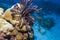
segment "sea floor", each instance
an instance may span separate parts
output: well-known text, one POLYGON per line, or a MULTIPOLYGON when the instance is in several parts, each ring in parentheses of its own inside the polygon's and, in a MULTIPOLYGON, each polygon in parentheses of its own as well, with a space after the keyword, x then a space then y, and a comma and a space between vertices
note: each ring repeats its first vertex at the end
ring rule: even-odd
POLYGON ((53 14, 49 16, 52 17, 55 19, 55 26, 53 27, 49 30, 43 29, 46 30, 45 34, 43 36, 38 30, 39 27, 35 24, 33 25, 34 33, 35 37, 34 35, 35 39, 36 40, 60 40, 60 16, 57 15, 53 13, 53 14))

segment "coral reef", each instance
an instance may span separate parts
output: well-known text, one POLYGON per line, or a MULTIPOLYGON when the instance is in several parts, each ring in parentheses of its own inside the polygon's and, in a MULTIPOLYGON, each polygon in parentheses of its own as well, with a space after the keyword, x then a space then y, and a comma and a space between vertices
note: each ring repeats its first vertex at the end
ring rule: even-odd
MULTIPOLYGON (((38 10, 38 6, 33 6, 31 5, 33 1, 34 0, 21 0, 21 2, 19 3, 17 3, 10 8, 8 9, 7 9, 4 13, 2 8, 0 8, 0 40, 35 40, 33 39, 34 35, 34 30, 33 32, 32 26, 35 22, 34 21, 35 19, 33 18, 37 18, 37 20, 39 20, 41 26, 43 26, 45 28, 50 29, 53 25, 50 23, 54 23, 53 20, 46 18, 48 19, 43 19, 43 18, 39 16, 40 17, 34 16, 32 16, 31 13, 34 12, 38 12, 39 13, 40 12, 42 8, 39 8, 38 10)), ((39 30, 41 34, 44 34, 45 33, 45 29, 40 28, 42 29, 39 30)), ((38 24, 37 23, 37 25, 38 25, 38 24)))
MULTIPOLYGON (((2 35, 3 33, 2 38, 1 40, 6 40, 4 39, 11 40, 33 40, 33 36, 34 32, 32 28, 33 20, 31 15, 30 14, 31 12, 36 11, 38 12, 39 10, 38 11, 37 7, 33 6, 31 9, 30 6, 33 1, 33 0, 28 1, 30 0, 21 0, 21 3, 18 3, 14 5, 10 8, 6 10, 0 19, 1 19, 0 22, 1 26, 0 24, 0 30, 2 35), (5 25, 4 26, 4 24, 5 24, 5 25), (5 36, 4 37, 4 35, 5 35, 5 36)), ((1 13, 2 13, 2 12, 1 11, 1 13)))

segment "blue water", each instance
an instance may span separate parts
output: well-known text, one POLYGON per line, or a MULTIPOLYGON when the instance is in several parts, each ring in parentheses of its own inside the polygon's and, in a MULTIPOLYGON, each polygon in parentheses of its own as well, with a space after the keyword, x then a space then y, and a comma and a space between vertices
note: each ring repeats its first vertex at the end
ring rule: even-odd
MULTIPOLYGON (((35 24, 37 24, 37 22, 33 25, 34 33, 34 40, 60 40, 60 0, 34 0, 34 5, 37 4, 38 6, 43 8, 46 14, 49 14, 48 17, 52 17, 53 18, 55 23, 54 27, 53 27, 49 30, 42 28, 43 29, 46 31, 44 35, 43 35, 38 31, 39 27, 35 24)), ((17 0, 0 0, 0 7, 4 8, 5 9, 9 8, 14 4, 21 1, 17 0)))

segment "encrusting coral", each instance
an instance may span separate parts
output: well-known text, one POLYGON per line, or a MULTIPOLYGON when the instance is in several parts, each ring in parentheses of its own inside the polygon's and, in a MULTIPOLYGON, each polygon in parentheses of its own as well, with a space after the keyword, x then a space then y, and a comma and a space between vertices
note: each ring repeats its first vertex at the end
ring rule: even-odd
MULTIPOLYGON (((1 33, 3 33, 5 35, 2 40, 6 40, 4 39, 11 40, 33 40, 33 35, 34 33, 32 28, 33 20, 32 16, 29 14, 34 11, 40 11, 36 8, 38 7, 33 6, 32 8, 29 7, 33 1, 34 0, 21 0, 21 3, 18 3, 14 5, 10 8, 5 11, 3 15, 1 15, 0 22, 0 29, 1 33)), ((2 13, 1 11, 0 13, 2 13)))
POLYGON ((4 19, 3 18, 3 14, 2 16, 3 10, 4 9, 0 8, 0 31, 1 31, 5 32, 9 30, 13 30, 14 29, 13 25, 8 22, 4 19))

